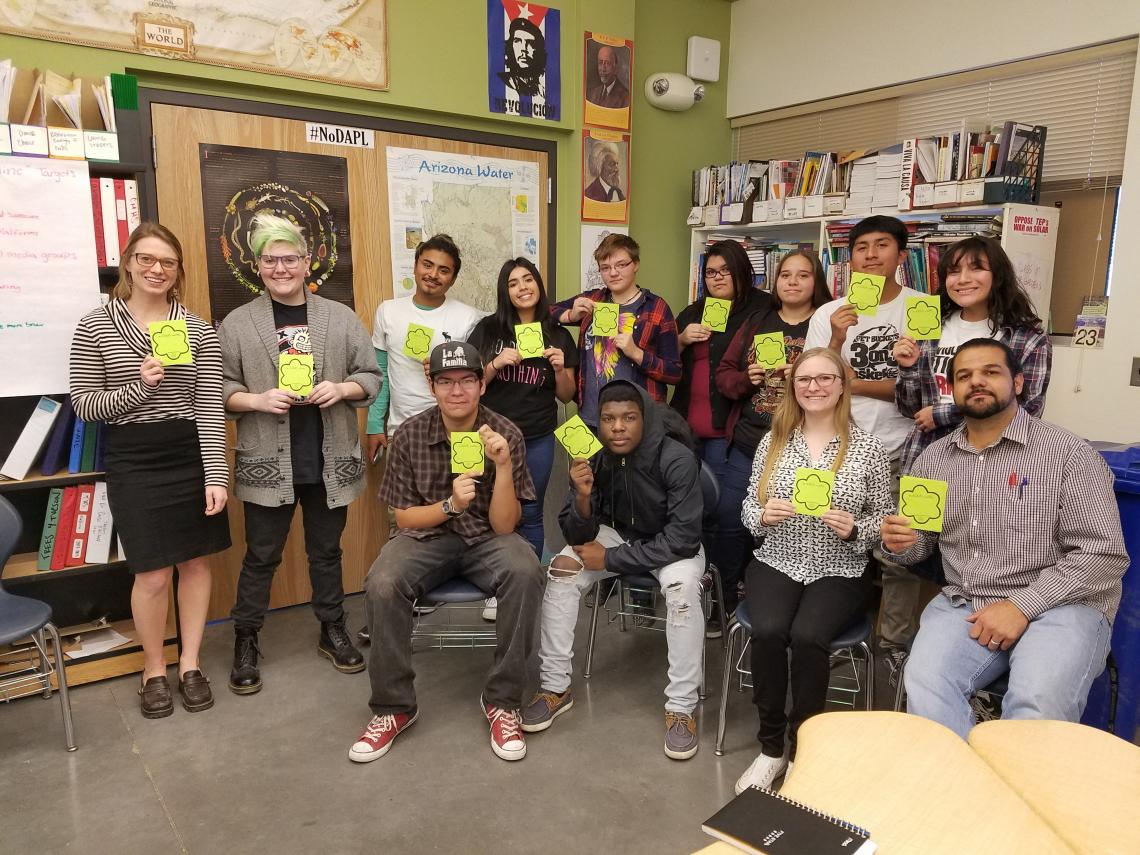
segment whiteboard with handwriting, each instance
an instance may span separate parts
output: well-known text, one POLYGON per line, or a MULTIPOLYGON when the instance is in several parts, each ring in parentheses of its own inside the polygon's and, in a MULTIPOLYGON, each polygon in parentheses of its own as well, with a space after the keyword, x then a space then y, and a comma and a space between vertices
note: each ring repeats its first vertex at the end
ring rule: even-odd
POLYGON ((77 321, 100 302, 100 295, 88 167, 85 161, 72 162, 33 157, 1 156, 0 161, 0 377, 0 397, 65 393, 68 389, 68 365, 70 344, 77 321))

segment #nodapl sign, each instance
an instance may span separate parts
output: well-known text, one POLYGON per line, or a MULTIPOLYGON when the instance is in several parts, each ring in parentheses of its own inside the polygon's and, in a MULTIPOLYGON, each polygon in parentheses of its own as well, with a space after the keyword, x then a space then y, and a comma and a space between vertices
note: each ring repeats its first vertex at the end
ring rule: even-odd
POLYGON ((488 66, 489 110, 494 113, 557 121, 561 118, 560 67, 560 10, 514 0, 488 0, 488 66))

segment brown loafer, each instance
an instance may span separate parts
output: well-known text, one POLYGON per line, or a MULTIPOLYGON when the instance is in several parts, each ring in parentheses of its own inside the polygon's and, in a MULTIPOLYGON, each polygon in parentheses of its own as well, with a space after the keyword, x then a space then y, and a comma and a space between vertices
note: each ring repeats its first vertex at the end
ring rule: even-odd
POLYGON ((203 711, 210 708, 214 705, 214 699, 209 685, 209 681, 200 670, 189 670, 179 679, 179 691, 182 697, 182 706, 189 712, 203 711))
POLYGON ((171 715, 173 711, 173 700, 170 684, 165 676, 156 676, 145 681, 138 691, 141 698, 141 711, 144 718, 155 719, 171 715))

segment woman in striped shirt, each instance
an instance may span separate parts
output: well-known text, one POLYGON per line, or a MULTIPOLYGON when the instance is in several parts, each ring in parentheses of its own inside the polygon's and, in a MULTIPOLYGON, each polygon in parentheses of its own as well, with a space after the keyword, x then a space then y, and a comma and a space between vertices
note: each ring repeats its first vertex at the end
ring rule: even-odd
POLYGON ((182 247, 174 234, 160 224, 142 223, 131 235, 121 257, 119 279, 109 303, 84 315, 77 327, 71 347, 70 390, 77 418, 106 422, 106 477, 110 507, 130 572, 134 575, 132 614, 144 655, 141 694, 142 714, 156 719, 173 713, 173 695, 167 679, 164 652, 169 594, 175 564, 180 574, 177 589, 182 646, 179 664, 179 690, 184 708, 193 713, 210 708, 215 702, 198 660, 211 591, 211 571, 206 557, 231 546, 226 507, 229 474, 226 461, 221 348, 212 327, 179 303, 184 276, 182 247))

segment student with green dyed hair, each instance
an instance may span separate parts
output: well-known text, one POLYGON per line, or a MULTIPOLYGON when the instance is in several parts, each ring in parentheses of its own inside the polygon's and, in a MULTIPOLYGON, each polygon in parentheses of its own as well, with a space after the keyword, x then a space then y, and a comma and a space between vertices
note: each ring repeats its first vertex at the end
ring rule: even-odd
POLYGON ((311 256, 302 229, 288 219, 261 212, 254 219, 250 242, 265 289, 262 295, 227 315, 220 329, 223 353, 223 395, 228 416, 236 420, 235 493, 244 502, 246 548, 232 612, 236 635, 234 659, 229 685, 236 694, 251 694, 260 690, 258 634, 268 607, 273 576, 279 564, 297 503, 302 509, 314 611, 322 625, 317 649, 344 673, 363 671, 365 665, 344 627, 341 538, 347 518, 347 507, 364 488, 364 469, 356 408, 369 407, 379 391, 381 380, 367 331, 350 308, 311 293, 305 282, 311 256), (295 354, 312 359, 293 361, 312 386, 306 395, 280 385, 279 360, 295 354))

